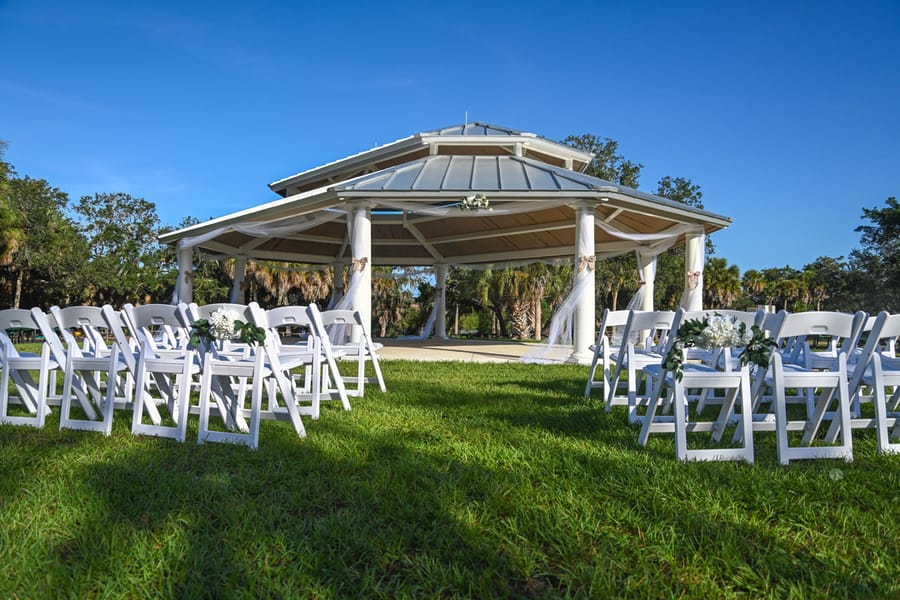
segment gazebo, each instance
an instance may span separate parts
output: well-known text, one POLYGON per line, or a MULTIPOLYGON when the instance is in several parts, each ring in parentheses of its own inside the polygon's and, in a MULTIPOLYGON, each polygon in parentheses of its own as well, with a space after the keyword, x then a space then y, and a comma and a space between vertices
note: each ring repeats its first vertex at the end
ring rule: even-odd
POLYGON ((335 266, 336 283, 343 268, 352 269, 352 306, 360 311, 367 326, 371 323, 371 266, 434 266, 438 293, 435 335, 447 337, 444 283, 449 265, 478 267, 522 264, 537 261, 572 261, 581 293, 575 314, 573 361, 589 361, 595 326, 595 295, 593 271, 596 260, 636 251, 644 289, 641 309, 652 310, 655 256, 672 245, 685 245, 685 291, 681 303, 690 310, 701 309, 704 238, 709 233, 729 226, 732 219, 584 174, 593 156, 579 150, 532 134, 477 122, 424 132, 278 180, 268 186, 283 198, 160 236, 161 243, 178 244, 179 273, 175 299, 190 302, 192 258, 195 250, 236 259, 232 299, 236 302, 248 258, 335 266))

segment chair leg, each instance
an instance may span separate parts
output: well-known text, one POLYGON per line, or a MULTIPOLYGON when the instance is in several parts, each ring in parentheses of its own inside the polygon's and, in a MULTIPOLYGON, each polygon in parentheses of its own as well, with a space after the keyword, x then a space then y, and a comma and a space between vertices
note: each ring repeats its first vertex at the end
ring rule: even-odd
POLYGON ((683 383, 676 378, 674 384, 674 395, 673 399, 675 424, 675 443, 676 457, 683 462, 687 460, 687 448, 686 435, 687 419, 685 398, 686 391, 683 383))
POLYGON ((787 415, 785 403, 785 391, 783 382, 781 380, 777 371, 774 376, 774 395, 773 399, 776 418, 776 441, 777 453, 780 463, 784 465, 789 464, 787 420, 787 415))
MULTIPOLYGON (((649 440, 649 436, 654 425, 657 411, 661 403, 662 397, 661 393, 662 389, 665 385, 665 374, 663 373, 653 387, 653 392, 650 396, 650 401, 642 423, 641 431, 639 435, 638 441, 641 446, 645 446, 649 440)), ((673 393, 673 389, 667 389, 667 398, 673 393)))
MULTIPOLYGON (((821 396, 818 402, 814 403, 812 411, 808 411, 809 418, 805 428, 802 442, 805 446, 811 444, 817 434, 820 427, 825 418, 827 410, 831 404, 837 390, 834 388, 821 391, 821 396)), ((835 424, 840 422, 835 412, 832 422, 832 429, 835 424)), ((809 389, 808 393, 814 395, 815 390, 809 389)), ((831 428, 829 428, 829 434, 826 438, 830 436, 831 428)))
POLYGON ((595 378, 600 356, 600 349, 598 345, 595 349, 584 392, 584 397, 589 397, 594 386, 595 382, 595 378))
POLYGON ((383 393, 386 393, 386 387, 383 375, 380 366, 379 360, 375 351, 374 348, 370 348, 370 354, 380 391, 383 393))

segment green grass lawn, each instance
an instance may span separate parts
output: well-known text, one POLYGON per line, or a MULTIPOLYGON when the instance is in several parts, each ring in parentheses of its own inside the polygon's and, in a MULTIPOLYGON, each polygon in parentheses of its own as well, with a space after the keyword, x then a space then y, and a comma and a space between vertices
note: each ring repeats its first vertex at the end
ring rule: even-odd
POLYGON ((756 435, 757 463, 677 463, 671 436, 656 435, 646 449, 637 445, 638 430, 625 424, 624 408, 605 415, 597 398, 582 398, 587 367, 407 362, 384 362, 388 394, 370 388, 349 414, 330 402, 318 421, 305 420, 309 438, 298 439, 287 422, 263 422, 258 452, 232 445, 196 444, 196 417, 186 443, 130 435, 130 414, 118 413, 112 436, 59 430, 54 416, 43 430, 2 425, 0 432, 0 598, 95 597, 391 598, 824 597, 900 598, 900 456, 878 457, 873 432, 854 432, 854 463, 822 460, 779 466, 773 434, 756 435))

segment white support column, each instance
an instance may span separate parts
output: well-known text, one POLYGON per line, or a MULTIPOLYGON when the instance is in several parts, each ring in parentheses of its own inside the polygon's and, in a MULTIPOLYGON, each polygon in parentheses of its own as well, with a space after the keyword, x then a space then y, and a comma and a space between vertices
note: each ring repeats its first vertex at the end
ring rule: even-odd
POLYGON ((435 337, 442 339, 447 339, 446 326, 446 282, 448 271, 448 264, 436 264, 436 288, 435 303, 438 303, 435 324, 435 337))
POLYGON ((650 311, 654 311, 654 289, 656 270, 656 255, 644 255, 639 250, 637 254, 638 260, 638 267, 641 272, 641 277, 643 284, 643 289, 642 304, 639 310, 650 311))
MULTIPOLYGON (((361 273, 361 278, 352 303, 352 307, 360 312, 365 329, 371 334, 371 297, 372 289, 371 282, 372 267, 371 244, 371 203, 364 201, 354 201, 351 205, 350 224, 352 262, 352 271, 361 273)), ((355 331, 353 336, 354 341, 358 341, 359 332, 355 331)))
POLYGON ((593 356, 589 346, 595 342, 595 284, 594 273, 595 251, 595 203, 586 201, 576 206, 576 256, 575 285, 584 285, 575 309, 573 339, 573 354, 568 361, 586 364, 590 362, 593 356))
POLYGON ((332 264, 333 270, 333 275, 332 296, 328 306, 334 307, 344 294, 344 262, 336 262, 332 264))
POLYGON ((193 284, 192 261, 192 247, 186 248, 179 248, 177 252, 178 270, 179 270, 178 279, 176 285, 177 295, 176 302, 181 302, 190 303, 193 299, 193 284))
POLYGON ((236 256, 234 260, 234 272, 233 283, 230 295, 230 303, 241 304, 245 303, 244 288, 244 282, 247 260, 247 256, 236 256))
POLYGON ((687 311, 698 311, 703 309, 703 273, 705 257, 705 235, 703 231, 685 234, 685 286, 680 305, 687 311))

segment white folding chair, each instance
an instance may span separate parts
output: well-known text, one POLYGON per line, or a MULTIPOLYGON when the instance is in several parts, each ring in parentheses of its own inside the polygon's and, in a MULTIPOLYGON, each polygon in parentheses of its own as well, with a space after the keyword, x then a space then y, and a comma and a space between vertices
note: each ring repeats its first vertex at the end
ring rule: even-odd
POLYGON ((620 310, 612 311, 607 308, 603 313, 597 339, 592 348, 594 353, 584 393, 585 398, 590 396, 593 389, 602 388, 604 399, 610 388, 610 379, 612 367, 612 362, 619 354, 621 347, 621 337, 617 335, 617 328, 623 328, 627 323, 630 310, 620 310), (598 381, 597 378, 598 366, 601 376, 598 381))
POLYGON ((254 450, 258 448, 264 382, 271 374, 264 364, 265 350, 257 347, 249 350, 247 357, 229 356, 218 356, 209 351, 203 359, 200 388, 198 443, 219 442, 245 445, 254 450), (214 429, 210 421, 212 405, 220 406, 220 416, 224 408, 223 429, 214 429), (251 396, 250 407, 246 408, 245 398, 249 386, 251 396))
POLYGON ((23 309, 0 309, 0 424, 27 425, 40 428, 44 425, 45 418, 50 412, 48 405, 49 387, 52 379, 51 374, 59 370, 59 365, 51 356, 51 350, 48 344, 43 343, 40 354, 19 352, 7 332, 14 331, 18 333, 29 332, 33 338, 40 331, 30 311, 23 309), (38 372, 38 382, 34 381, 33 372, 38 372), (11 384, 16 393, 10 394, 11 384), (22 409, 10 411, 14 407, 22 409))
MULTIPOLYGON (((764 310, 752 311, 746 311, 715 309, 708 309, 699 311, 689 311, 684 314, 684 320, 701 319, 715 317, 726 317, 737 323, 743 323, 747 332, 751 331, 753 326, 762 327, 766 314, 764 310)), ((725 356, 721 349, 702 352, 696 351, 691 353, 693 358, 697 359, 702 363, 721 369, 725 367, 724 362, 725 356)), ((695 411, 699 414, 711 403, 718 403, 721 399, 710 389, 698 395, 695 411)), ((730 362, 736 364, 744 348, 730 348, 730 362)))
POLYGON ((109 436, 111 431, 117 391, 122 404, 127 403, 132 396, 125 378, 118 375, 128 368, 120 354, 118 345, 108 346, 102 332, 108 328, 100 307, 88 306, 73 306, 64 308, 51 307, 51 312, 61 333, 67 341, 65 372, 60 410, 60 427, 101 432, 109 436), (85 418, 74 417, 72 411, 72 396, 77 385, 82 386, 98 415, 85 414, 85 418), (79 345, 76 333, 80 334, 83 343, 79 345))
POLYGON ((661 360, 643 368, 649 395, 647 410, 643 416, 639 444, 645 446, 651 433, 674 433, 676 454, 678 460, 744 460, 752 464, 754 460, 750 378, 750 365, 742 365, 730 348, 685 348, 680 378, 664 368, 665 359, 674 343, 680 327, 690 320, 703 320, 714 315, 727 316, 711 311, 687 311, 677 309, 661 360), (727 427, 732 419, 739 399, 741 410, 738 427, 743 433, 737 447, 689 449, 687 445, 688 434, 701 432, 710 434, 710 442, 719 444, 727 427), (701 418, 703 403, 708 403, 716 391, 724 391, 724 396, 715 400, 721 406, 713 420, 701 418), (658 414, 661 407, 674 407, 674 416, 658 414), (699 406, 694 417, 690 415, 689 405, 693 400, 699 406))
MULTIPOLYGON (((896 341, 900 335, 900 314, 892 315, 883 311, 876 318, 870 329, 866 343, 858 357, 852 372, 849 386, 850 394, 854 399, 850 424, 853 429, 868 428, 876 428, 878 447, 880 453, 900 453, 900 443, 891 440, 900 438, 900 367, 900 358, 896 358, 896 341), (868 399, 874 404, 874 417, 863 416, 861 405, 868 399), (863 396, 864 388, 871 389, 871 395, 863 396)), ((826 436, 826 441, 833 442, 839 433, 840 421, 833 420, 826 436)))
MULTIPOLYGON (((227 373, 254 372, 247 361, 253 354, 249 345, 235 340, 222 340, 218 343, 211 344, 203 341, 198 344, 198 356, 201 366, 201 403, 205 401, 216 406, 220 416, 229 430, 243 432, 234 434, 237 441, 251 429, 245 418, 246 412, 243 408, 248 379, 247 375, 226 377, 227 373), (204 391, 202 383, 205 374, 208 386, 204 391), (237 364, 228 365, 229 361, 237 364)), ((211 318, 213 314, 219 311, 229 312, 236 319, 249 323, 253 322, 252 315, 247 305, 231 303, 214 303, 203 305, 178 303, 176 311, 189 339, 191 329, 198 320, 211 318)), ((201 421, 209 419, 208 408, 201 408, 201 421)), ((262 376, 258 374, 252 380, 262 376)))
POLYGON ((201 370, 195 351, 189 348, 179 349, 161 349, 157 342, 159 332, 181 327, 174 305, 151 304, 136 307, 126 303, 122 308, 128 322, 132 328, 132 334, 138 338, 140 349, 136 365, 132 433, 171 438, 181 442, 185 441, 188 418, 191 408, 190 395, 193 379, 201 370), (166 406, 170 420, 164 423, 158 406, 166 406), (150 419, 150 423, 144 423, 145 410, 150 419), (154 389, 158 392, 158 396, 153 395, 154 389))
POLYGON ((662 373, 662 365, 657 365, 656 384, 643 420, 638 442, 645 446, 651 433, 663 432, 675 434, 676 457, 680 460, 743 460, 752 464, 754 460, 750 379, 749 366, 731 362, 731 357, 726 354, 724 367, 720 369, 709 365, 685 363, 683 367, 683 375, 679 380, 672 372, 662 373), (687 435, 696 432, 709 432, 713 443, 720 443, 739 398, 741 410, 738 426, 743 433, 737 447, 689 449, 687 445, 687 435), (721 406, 714 420, 701 420, 699 415, 691 418, 688 409, 688 389, 701 390, 701 397, 714 390, 724 390, 721 406), (665 400, 674 407, 674 417, 658 416, 657 412, 663 398, 662 389, 666 390, 665 400))
POLYGON ((853 347, 866 317, 864 313, 851 314, 820 311, 791 313, 781 312, 773 337, 778 344, 792 343, 791 355, 796 362, 790 362, 778 351, 773 351, 769 370, 758 372, 759 383, 754 390, 754 412, 758 411, 765 388, 771 390, 772 418, 754 414, 753 432, 775 430, 779 461, 784 465, 795 459, 836 458, 852 460, 852 439, 850 423, 850 397, 847 370, 847 351, 839 350, 833 360, 826 362, 810 351, 809 337, 824 337, 852 341, 848 344, 836 343, 837 348, 853 347), (840 443, 827 444, 817 438, 820 425, 827 416, 840 422, 840 443), (805 397, 812 398, 811 407, 801 406, 792 413, 788 413, 787 390, 806 391, 805 397), (803 431, 800 445, 790 444, 790 433, 803 431), (815 441, 821 441, 822 445, 811 445, 815 441))
POLYGON ((321 354, 323 373, 323 380, 322 395, 323 399, 339 399, 345 411, 350 411, 351 407, 343 378, 338 369, 337 360, 344 356, 344 350, 334 349, 322 320, 322 313, 314 303, 306 307, 307 312, 314 335, 319 344, 321 354), (324 382, 330 382, 334 384, 334 391, 324 382))
POLYGON ((263 349, 265 356, 265 366, 270 370, 267 394, 268 404, 261 410, 264 418, 290 421, 299 437, 307 436, 301 414, 318 418, 320 398, 320 382, 321 370, 319 363, 321 352, 312 332, 312 327, 305 307, 295 306, 264 310, 254 301, 248 305, 253 324, 266 329, 267 333, 263 349), (286 345, 282 343, 279 330, 285 328, 303 328, 309 331, 308 344, 296 345, 286 345), (277 403, 280 392, 282 403, 277 403), (299 369, 303 373, 295 373, 299 369))
POLYGON ((646 405, 650 390, 645 390, 639 401, 638 396, 644 366, 661 362, 675 315, 673 311, 631 311, 623 333, 622 344, 611 375, 606 400, 606 411, 617 405, 627 406, 629 423, 635 423, 639 421, 637 410, 638 404, 646 405), (618 389, 624 373, 627 391, 625 396, 618 395, 618 389))
POLYGON ((146 314, 156 313, 151 323, 141 327, 131 321, 131 310, 135 308, 132 304, 126 303, 120 312, 122 324, 130 331, 135 350, 140 351, 140 344, 146 342, 155 352, 177 356, 187 347, 190 335, 188 329, 183 323, 177 306, 166 304, 146 304, 139 307, 141 313, 146 314))
POLYGON ((113 339, 113 344, 117 347, 120 360, 124 363, 126 369, 125 374, 126 396, 121 407, 117 405, 116 408, 133 408, 134 380, 137 370, 137 362, 139 355, 139 343, 137 337, 127 335, 125 330, 131 331, 131 326, 127 321, 124 311, 118 311, 109 305, 103 305, 101 309, 101 315, 106 325, 107 330, 113 339))
MULTIPOLYGON (((333 355, 342 354, 342 359, 356 361, 357 365, 357 372, 355 376, 343 376, 344 385, 355 381, 355 388, 347 388, 346 393, 351 396, 360 397, 364 395, 365 384, 377 382, 381 392, 387 392, 377 353, 383 346, 379 343, 373 342, 358 311, 346 309, 334 309, 319 312, 321 323, 325 330, 325 335, 330 341, 333 355), (375 375, 374 381, 365 375, 365 366, 367 361, 371 361, 375 375), (358 340, 353 340, 354 327, 358 333, 358 340)), ((335 374, 336 378, 340 376, 339 372, 335 374)))
POLYGON ((332 350, 329 340, 326 336, 316 307, 288 306, 264 310, 252 302, 250 308, 256 325, 268 329, 271 333, 271 352, 277 355, 281 369, 289 378, 293 391, 291 395, 297 402, 310 400, 310 407, 301 407, 301 413, 319 418, 321 400, 340 400, 345 411, 351 409, 343 379, 332 374, 337 372, 337 359, 343 354, 332 350), (301 328, 306 335, 305 341, 295 345, 282 344, 280 330, 285 328, 301 328), (335 390, 324 389, 324 379, 330 379, 334 384, 335 390), (296 369, 302 367, 304 374, 296 373, 296 369))
MULTIPOLYGON (((44 339, 44 343, 49 349, 51 358, 58 364, 61 371, 65 373, 68 367, 68 350, 60 335, 55 317, 51 314, 45 313, 40 308, 36 307, 31 309, 32 318, 44 339)), ((90 381, 82 381, 79 377, 71 381, 70 392, 74 394, 79 405, 89 420, 95 420, 97 416, 95 407, 102 404, 102 394, 98 388, 89 389, 87 385, 90 381)), ((62 401, 62 396, 56 393, 52 384, 47 396, 48 405, 59 405, 62 401)))

